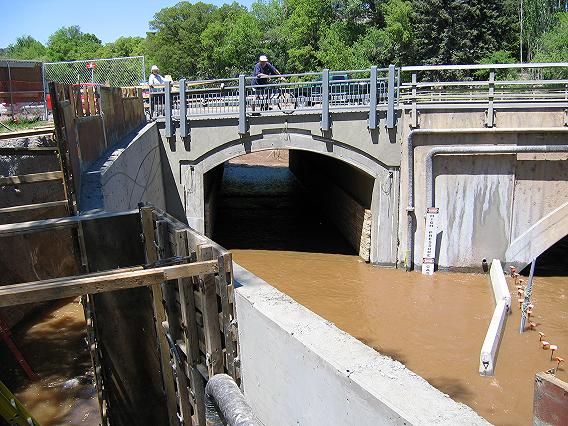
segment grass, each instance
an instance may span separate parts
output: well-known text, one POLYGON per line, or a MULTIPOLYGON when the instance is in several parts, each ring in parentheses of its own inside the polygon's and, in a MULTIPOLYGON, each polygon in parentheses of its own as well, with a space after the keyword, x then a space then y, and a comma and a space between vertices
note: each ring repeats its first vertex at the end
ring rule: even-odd
POLYGON ((40 118, 32 119, 28 119, 24 118, 20 119, 16 118, 5 121, 0 122, 0 133, 6 133, 12 131, 18 131, 31 129, 36 128, 49 126, 53 124, 52 122, 39 119, 40 118))

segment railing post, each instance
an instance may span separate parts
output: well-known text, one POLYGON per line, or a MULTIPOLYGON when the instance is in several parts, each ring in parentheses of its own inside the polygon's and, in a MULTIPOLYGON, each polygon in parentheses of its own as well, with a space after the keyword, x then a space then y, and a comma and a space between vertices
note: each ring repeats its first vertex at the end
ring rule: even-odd
POLYGON ((320 123, 320 127, 322 131, 329 131, 331 127, 329 109, 329 69, 324 69, 322 73, 322 118, 320 123))
POLYGON ((418 126, 418 122, 417 99, 417 74, 414 72, 411 77, 412 91, 412 98, 411 121, 411 127, 413 128, 417 128, 418 126))
POLYGON ((171 81, 165 81, 165 85, 164 89, 165 93, 165 99, 164 103, 165 109, 165 133, 166 137, 173 137, 173 126, 172 113, 171 90, 171 81))
POLYGON ((486 112, 486 127, 494 127, 494 99, 495 77, 495 71, 491 69, 489 79, 488 85, 489 83, 488 104, 488 108, 486 112))
POLYGON ((372 66, 370 74, 370 88, 369 93, 370 97, 368 127, 373 130, 377 128, 377 70, 377 66, 372 66))
POLYGON ((244 135, 248 134, 249 128, 246 113, 246 86, 245 75, 241 74, 239 76, 239 113, 238 132, 240 135, 244 135))
POLYGON ((180 136, 183 138, 189 136, 189 127, 188 123, 187 110, 186 81, 185 79, 180 79, 179 84, 180 105, 179 109, 180 113, 180 136))
POLYGON ((396 116, 394 107, 395 103, 395 66, 391 64, 388 70, 388 82, 387 97, 388 95, 387 104, 387 121, 386 125, 389 130, 395 127, 396 116))

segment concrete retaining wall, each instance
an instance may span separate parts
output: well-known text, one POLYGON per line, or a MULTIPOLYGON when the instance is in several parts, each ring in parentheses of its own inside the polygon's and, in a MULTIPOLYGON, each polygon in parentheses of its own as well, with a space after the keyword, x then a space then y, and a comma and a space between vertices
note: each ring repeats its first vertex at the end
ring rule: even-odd
POLYGON ((239 266, 235 265, 235 296, 240 344, 242 380, 245 397, 262 422, 271 426, 306 425, 313 426, 334 424, 339 425, 454 425, 459 424, 482 425, 489 424, 468 407, 449 398, 398 362, 381 355, 302 306, 239 266))
POLYGON ((155 122, 145 126, 137 132, 129 135, 111 151, 102 156, 83 176, 83 187, 80 208, 83 211, 102 209, 110 212, 128 210, 136 208, 139 202, 149 202, 161 209, 165 209, 166 205, 159 145, 160 141, 155 122))
MULTIPOLYGON (((542 249, 537 253, 522 246, 515 255, 509 248, 516 239, 523 235, 544 218, 553 214, 568 198, 568 171, 566 154, 526 154, 478 155, 439 155, 434 157, 433 166, 434 188, 434 205, 440 208, 438 238, 437 265, 443 269, 481 270, 481 260, 496 258, 524 267, 531 260, 527 258, 527 250, 537 256, 565 235, 531 234, 532 243, 542 249), (536 242, 541 239, 547 241, 541 245, 536 242)), ((414 175, 415 225, 413 261, 417 267, 421 265, 424 235, 424 215, 426 210, 425 159, 430 149, 437 146, 482 145, 506 144, 513 145, 565 144, 568 133, 464 134, 457 131, 446 135, 418 135, 414 137, 414 175)), ((422 112, 420 120, 421 129, 483 128, 483 112, 466 114, 446 111, 422 112)), ((548 126, 561 128, 560 114, 543 112, 531 114, 521 111, 499 114, 498 126, 511 128, 548 126)), ((409 187, 407 179, 408 174, 407 147, 408 135, 412 128, 402 134, 403 151, 401 173, 400 223, 406 224, 409 187)), ((400 227, 401 248, 406 247, 407 229, 406 225, 400 227)), ((405 129, 408 116, 404 116, 399 122, 405 129)), ((549 221, 547 227, 566 228, 568 223, 560 227, 549 221)), ((404 260, 406 253, 403 248, 399 253, 399 260, 404 260)))

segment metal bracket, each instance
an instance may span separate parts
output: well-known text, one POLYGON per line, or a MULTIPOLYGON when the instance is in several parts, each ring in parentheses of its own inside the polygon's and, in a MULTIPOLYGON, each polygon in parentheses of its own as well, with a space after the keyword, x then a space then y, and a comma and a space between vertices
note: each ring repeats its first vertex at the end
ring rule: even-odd
POLYGON ((419 123, 418 119, 419 113, 417 109, 417 74, 413 72, 412 77, 411 85, 412 83, 412 105, 411 114, 410 127, 414 129, 419 127, 419 123))
POLYGON ((183 138, 190 136, 190 131, 189 120, 187 114, 187 107, 186 84, 186 79, 179 79, 179 88, 180 104, 179 108, 180 114, 180 136, 183 138))
POLYGON ((495 126, 495 121, 494 100, 495 78, 495 70, 491 70, 488 85, 489 85, 488 100, 488 107, 486 111, 486 124, 485 122, 486 127, 491 128, 495 126))

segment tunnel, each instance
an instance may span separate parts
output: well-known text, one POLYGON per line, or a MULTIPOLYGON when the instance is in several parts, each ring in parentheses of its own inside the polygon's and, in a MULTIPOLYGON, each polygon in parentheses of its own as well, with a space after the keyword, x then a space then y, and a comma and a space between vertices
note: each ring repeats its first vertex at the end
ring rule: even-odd
POLYGON ((207 172, 204 177, 205 213, 205 231, 223 246, 233 249, 254 249, 359 255, 367 263, 370 259, 371 235, 371 205, 375 178, 342 161, 319 154, 296 150, 264 150, 234 158, 207 172))

